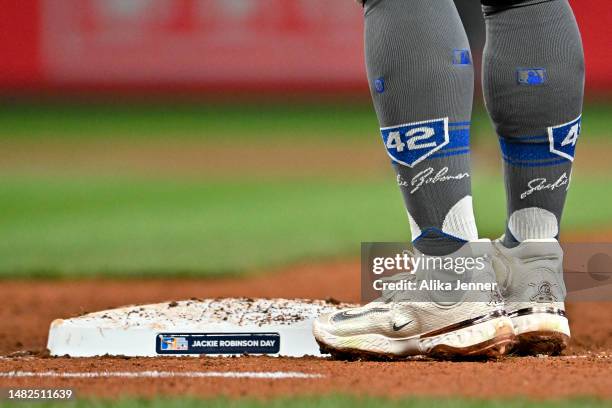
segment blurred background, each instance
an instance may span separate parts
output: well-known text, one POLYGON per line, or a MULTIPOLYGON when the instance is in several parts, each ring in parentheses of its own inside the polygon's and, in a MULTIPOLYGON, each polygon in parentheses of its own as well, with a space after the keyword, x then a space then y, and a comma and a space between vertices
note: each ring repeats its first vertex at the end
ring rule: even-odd
MULTIPOLYGON (((377 122, 370 105, 362 51, 362 10, 351 0, 0 0, 0 261, 0 277, 153 276, 215 276, 246 273, 296 263, 357 256, 361 241, 405 241, 411 238, 400 195, 380 141, 377 122)), ((608 0, 571 0, 584 38, 587 66, 587 95, 582 136, 563 224, 566 240, 612 239, 610 174, 612 85, 610 41, 611 14, 608 0)), ((473 125, 474 195, 477 219, 482 235, 492 237, 502 234, 505 216, 501 163, 496 138, 482 105, 478 80, 473 125)), ((478 0, 456 0, 471 41, 477 68, 485 38, 478 0)))

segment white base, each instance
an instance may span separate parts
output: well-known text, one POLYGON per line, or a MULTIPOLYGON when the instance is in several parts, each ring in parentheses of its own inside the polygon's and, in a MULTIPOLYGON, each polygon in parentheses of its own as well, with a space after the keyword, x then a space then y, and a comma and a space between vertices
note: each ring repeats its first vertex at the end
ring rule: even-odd
MULTIPOLYGON (((52 322, 49 333, 48 348, 52 356, 90 357, 106 355, 117 356, 144 357, 166 356, 165 352, 158 353, 157 343, 160 333, 182 334, 187 333, 197 334, 268 333, 277 333, 281 336, 279 352, 271 355, 300 357, 307 355, 322 356, 312 334, 312 322, 319 314, 332 312, 350 305, 334 305, 323 301, 272 299, 206 299, 127 307, 98 312, 70 319, 58 319, 52 322)), ((195 355, 193 354, 170 354, 174 355, 195 355)))

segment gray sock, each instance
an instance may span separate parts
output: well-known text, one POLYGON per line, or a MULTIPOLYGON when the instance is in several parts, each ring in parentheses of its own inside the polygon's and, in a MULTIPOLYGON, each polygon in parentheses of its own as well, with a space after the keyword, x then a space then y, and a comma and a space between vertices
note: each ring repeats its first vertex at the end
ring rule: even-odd
POLYGON ((504 243, 509 247, 527 239, 558 238, 560 221, 570 180, 576 142, 579 135, 584 83, 584 62, 582 44, 575 18, 567 0, 504 1, 504 6, 494 6, 495 0, 483 0, 487 32, 487 41, 483 60, 483 85, 486 104, 499 137, 503 157, 507 196, 508 219, 504 243))
POLYGON ((365 42, 368 75, 373 101, 380 124, 383 141, 397 174, 397 180, 406 204, 414 245, 423 253, 434 255, 450 253, 467 241, 477 239, 477 232, 472 209, 470 161, 469 156, 469 133, 473 93, 473 69, 468 41, 457 11, 452 0, 436 0, 434 6, 430 0, 367 0, 365 7, 365 42))

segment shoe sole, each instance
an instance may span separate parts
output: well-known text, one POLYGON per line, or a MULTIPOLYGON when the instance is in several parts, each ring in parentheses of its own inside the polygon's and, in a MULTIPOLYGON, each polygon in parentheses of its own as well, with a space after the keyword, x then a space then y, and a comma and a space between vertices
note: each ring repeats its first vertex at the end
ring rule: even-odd
POLYGON ((569 345, 570 337, 569 321, 562 310, 550 308, 551 309, 544 312, 534 312, 529 309, 523 309, 509 314, 513 323, 516 332, 517 340, 513 353, 520 355, 549 355, 553 356, 561 354, 569 345))
POLYGON ((421 356, 443 360, 492 359, 499 359, 510 351, 516 342, 512 321, 505 315, 493 314, 462 322, 431 332, 407 338, 392 338, 379 334, 365 334, 342 337, 333 335, 327 332, 315 323, 314 330, 315 338, 323 354, 331 354, 333 358, 347 360, 363 359, 390 360, 416 356, 421 356))

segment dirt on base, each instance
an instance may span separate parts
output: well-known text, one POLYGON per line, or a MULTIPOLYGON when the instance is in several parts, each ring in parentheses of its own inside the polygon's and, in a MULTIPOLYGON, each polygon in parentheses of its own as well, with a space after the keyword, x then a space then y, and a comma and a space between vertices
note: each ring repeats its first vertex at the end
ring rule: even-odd
POLYGON ((174 372, 197 371, 265 371, 285 371, 321 374, 323 378, 293 379, 189 378, 0 378, 0 385, 24 387, 74 387, 81 396, 160 395, 241 396, 269 397, 278 395, 313 394, 336 392, 389 396, 420 395, 434 396, 503 397, 522 396, 538 398, 561 398, 569 396, 595 396, 612 399, 612 303, 579 303, 567 305, 572 328, 572 344, 563 357, 549 358, 526 358, 510 357, 496 362, 437 362, 424 360, 397 362, 347 362, 313 358, 240 357, 236 358, 90 358, 80 359, 44 357, 48 326, 53 319, 134 303, 151 303, 177 299, 242 296, 253 297, 273 297, 330 298, 350 302, 359 302, 359 263, 355 261, 300 266, 270 274, 243 279, 207 280, 117 280, 45 281, 5 281, 0 284, 1 309, 0 354, 0 372, 18 371, 39 372, 170 371, 174 372))

